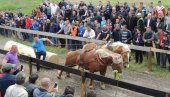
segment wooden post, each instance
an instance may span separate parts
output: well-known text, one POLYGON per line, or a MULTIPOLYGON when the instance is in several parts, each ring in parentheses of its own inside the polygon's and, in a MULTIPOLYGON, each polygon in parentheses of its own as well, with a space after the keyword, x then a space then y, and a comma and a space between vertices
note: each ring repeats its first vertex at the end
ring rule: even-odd
POLYGON ((29 61, 29 73, 31 76, 32 72, 32 61, 30 56, 29 61))
POLYGON ((68 39, 65 39, 65 47, 68 51, 68 39))
POLYGON ((81 97, 86 97, 86 80, 85 82, 86 79, 83 71, 81 77, 82 78, 81 89, 81 97))
POLYGON ((151 72, 152 70, 152 52, 150 50, 148 53, 148 72, 151 72))

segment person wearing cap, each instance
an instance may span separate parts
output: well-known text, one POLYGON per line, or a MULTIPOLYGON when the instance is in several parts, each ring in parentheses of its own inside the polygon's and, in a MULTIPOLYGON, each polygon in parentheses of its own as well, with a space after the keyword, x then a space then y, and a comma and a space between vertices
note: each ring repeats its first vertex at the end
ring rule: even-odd
MULTIPOLYGON (((13 74, 16 75, 19 71, 19 63, 18 56, 17 52, 18 54, 18 49, 17 45, 12 45, 10 50, 5 56, 2 61, 2 66, 3 66, 8 63, 15 64, 17 65, 14 67, 14 71, 13 74)), ((1 67, 1 66, 0 65, 0 67, 1 67)))
POLYGON ((137 13, 137 19, 138 17, 137 22, 137 28, 143 29, 142 30, 143 33, 144 31, 144 21, 142 17, 142 14, 141 13, 137 13))
POLYGON ((3 74, 1 74, 0 79, 0 85, 1 83, 0 88, 1 96, 4 97, 5 93, 6 93, 6 89, 11 85, 15 84, 15 76, 11 73, 13 73, 13 69, 15 66, 15 64, 12 64, 9 63, 5 64, 2 68, 2 70, 3 74))
POLYGON ((26 75, 22 72, 20 72, 16 75, 15 84, 8 87, 7 89, 4 97, 28 97, 28 95, 27 91, 26 91, 24 86, 23 86, 25 82, 26 78, 26 75))

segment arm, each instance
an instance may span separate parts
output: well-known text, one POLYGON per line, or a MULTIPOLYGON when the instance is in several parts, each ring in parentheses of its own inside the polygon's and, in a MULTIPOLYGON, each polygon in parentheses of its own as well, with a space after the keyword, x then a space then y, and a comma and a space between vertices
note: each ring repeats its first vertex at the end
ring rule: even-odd
POLYGON ((60 34, 64 29, 63 28, 65 27, 62 27, 57 34, 60 34))
POLYGON ((132 39, 132 35, 130 30, 129 32, 129 38, 126 40, 129 41, 132 39))
POLYGON ((87 38, 88 35, 86 30, 85 33, 83 35, 84 38, 87 38))
POLYGON ((94 30, 91 29, 91 34, 93 34, 89 37, 92 39, 94 39, 96 35, 95 34, 94 30))
POLYGON ((107 40, 109 38, 109 34, 107 34, 106 38, 103 40, 107 40))
POLYGON ((99 33, 96 39, 99 40, 99 38, 101 34, 102 33, 99 33))
POLYGON ((44 41, 48 41, 49 43, 53 45, 53 42, 47 38, 43 38, 44 41))
POLYGON ((146 40, 148 41, 153 41, 154 39, 154 33, 153 33, 151 38, 149 39, 146 40))

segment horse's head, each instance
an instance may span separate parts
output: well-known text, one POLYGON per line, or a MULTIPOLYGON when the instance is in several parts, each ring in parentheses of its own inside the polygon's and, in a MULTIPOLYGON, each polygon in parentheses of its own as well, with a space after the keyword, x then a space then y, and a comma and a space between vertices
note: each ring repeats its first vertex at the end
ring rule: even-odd
POLYGON ((129 57, 130 49, 128 45, 127 44, 119 43, 118 41, 118 44, 113 46, 113 50, 112 51, 116 53, 121 54, 123 58, 123 64, 125 68, 128 68, 129 66, 129 57))
POLYGON ((112 64, 112 68, 113 70, 117 70, 119 72, 117 73, 122 73, 122 69, 123 69, 121 62, 120 64, 112 64))
POLYGON ((125 68, 129 68, 129 52, 124 52, 121 54, 123 58, 123 65, 125 68))

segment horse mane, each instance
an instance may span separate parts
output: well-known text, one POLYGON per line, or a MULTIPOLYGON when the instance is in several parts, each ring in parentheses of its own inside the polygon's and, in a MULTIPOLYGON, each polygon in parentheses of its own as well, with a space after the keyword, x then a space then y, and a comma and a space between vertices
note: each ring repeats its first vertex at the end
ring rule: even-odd
POLYGON ((114 50, 113 51, 117 49, 121 46, 122 46, 123 51, 126 52, 131 52, 131 51, 128 45, 118 41, 118 42, 109 41, 106 45, 108 49, 114 50))

